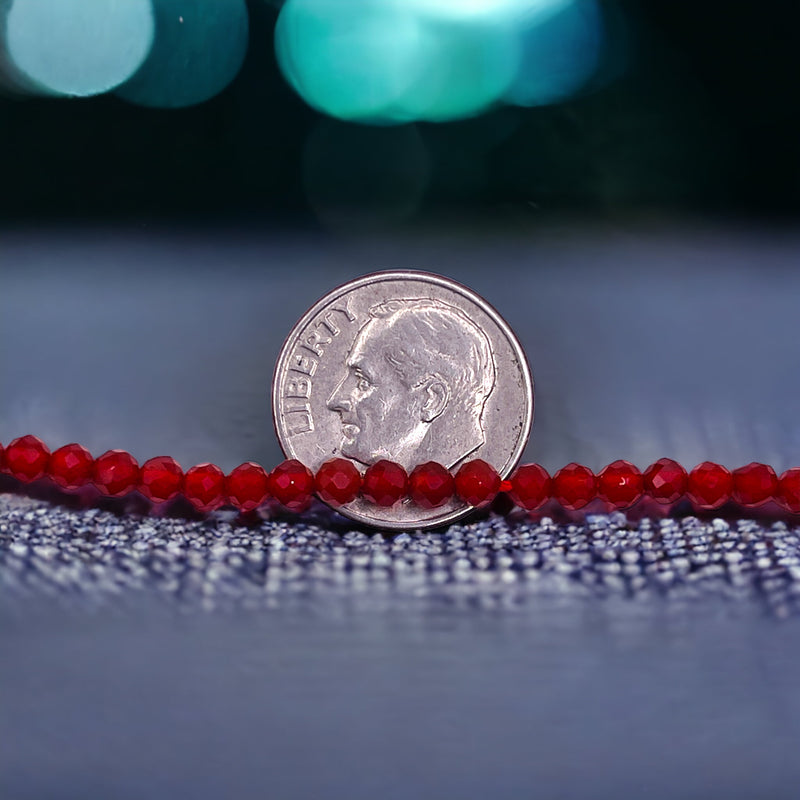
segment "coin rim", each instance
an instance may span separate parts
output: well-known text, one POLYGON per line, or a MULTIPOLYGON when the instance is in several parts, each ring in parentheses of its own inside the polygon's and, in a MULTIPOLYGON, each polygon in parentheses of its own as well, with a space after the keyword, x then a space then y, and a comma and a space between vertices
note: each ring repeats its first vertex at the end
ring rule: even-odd
MULTIPOLYGON (((491 304, 468 287, 455 280, 424 270, 389 270, 376 271, 338 285, 324 295, 306 311, 292 328, 281 346, 273 372, 271 393, 273 427, 285 458, 298 459, 288 440, 284 438, 277 416, 279 404, 279 386, 278 377, 291 354, 291 350, 288 346, 323 308, 346 293, 368 284, 385 281, 419 280, 437 285, 464 295, 482 309, 498 326, 509 342, 519 361, 527 399, 528 408, 516 446, 511 455, 506 468, 499 475, 505 480, 517 466, 527 444, 532 426, 535 407, 533 378, 529 362, 520 342, 506 321, 491 304)), ((360 523, 379 529, 396 530, 411 530, 441 527, 463 518, 476 509, 468 504, 441 517, 418 521, 411 524, 401 521, 375 520, 341 506, 328 505, 338 513, 360 523)))

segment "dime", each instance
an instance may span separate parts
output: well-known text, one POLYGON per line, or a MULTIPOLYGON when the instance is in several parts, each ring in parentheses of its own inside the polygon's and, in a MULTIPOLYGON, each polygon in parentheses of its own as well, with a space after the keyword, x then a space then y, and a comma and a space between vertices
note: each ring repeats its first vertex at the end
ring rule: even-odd
MULTIPOLYGON (((384 458, 401 464, 408 472, 421 463, 434 460, 454 470, 469 459, 480 458, 493 465, 504 479, 512 472, 525 447, 533 417, 532 379, 524 352, 510 328, 490 305, 463 285, 433 274, 415 271, 389 271, 370 274, 339 287, 322 298, 298 322, 284 344, 275 369, 272 391, 274 425, 285 456, 298 459, 314 471, 332 457, 350 458, 363 472, 368 465, 384 458)), ((457 498, 436 509, 421 508, 407 499, 387 509, 359 499, 336 509, 354 520, 387 529, 422 528, 446 524, 468 513, 472 508, 457 498)))

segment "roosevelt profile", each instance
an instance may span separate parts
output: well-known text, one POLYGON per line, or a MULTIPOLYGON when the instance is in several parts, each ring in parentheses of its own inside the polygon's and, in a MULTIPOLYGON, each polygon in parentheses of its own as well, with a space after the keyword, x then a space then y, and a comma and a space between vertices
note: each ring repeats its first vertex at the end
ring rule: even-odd
POLYGON ((366 322, 360 329, 348 354, 343 375, 327 402, 328 408, 340 414, 342 429, 341 454, 367 465, 384 458, 398 463, 408 470, 431 459, 451 468, 482 445, 486 439, 482 421, 485 405, 495 385, 496 370, 489 339, 480 327, 461 309, 435 298, 393 299, 372 307, 366 322))

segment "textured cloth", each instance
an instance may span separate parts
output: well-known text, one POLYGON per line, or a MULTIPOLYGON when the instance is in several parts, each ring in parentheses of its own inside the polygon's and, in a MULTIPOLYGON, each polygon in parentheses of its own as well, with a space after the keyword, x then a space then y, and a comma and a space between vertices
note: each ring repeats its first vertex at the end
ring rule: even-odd
POLYGON ((523 797, 598 798, 795 799, 799 783, 800 701, 796 671, 800 658, 800 534, 785 523, 687 519, 629 521, 621 514, 589 516, 583 524, 491 516, 441 531, 386 535, 361 531, 327 511, 245 527, 224 512, 205 520, 153 518, 57 507, 43 501, 0 494, 0 796, 17 799, 48 797, 191 798, 344 798, 351 800, 458 797, 462 800, 523 797))
POLYGON ((800 610, 800 530, 778 521, 767 527, 753 520, 643 519, 631 524, 623 513, 588 515, 583 523, 556 524, 549 516, 535 520, 520 512, 511 518, 494 516, 432 532, 385 534, 354 529, 352 523, 322 509, 302 520, 263 520, 256 526, 237 525, 235 513, 220 513, 201 520, 122 516, 98 509, 68 510, 39 501, 0 494, 0 584, 14 595, 43 594, 99 604, 127 592, 144 592, 185 605, 211 608, 240 604, 255 608, 283 594, 365 593, 380 596, 403 594, 446 601, 504 605, 522 602, 528 595, 545 593, 602 597, 615 594, 641 600, 656 595, 685 599, 709 594, 757 601, 783 617, 800 610))

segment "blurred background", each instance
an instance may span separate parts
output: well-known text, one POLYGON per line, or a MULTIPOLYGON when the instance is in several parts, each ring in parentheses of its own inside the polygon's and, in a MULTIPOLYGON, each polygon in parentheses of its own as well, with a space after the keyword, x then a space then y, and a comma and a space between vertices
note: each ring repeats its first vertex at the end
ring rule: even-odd
POLYGON ((797 83, 799 10, 793 2, 676 3, 665 0, 104 0, 0 0, 0 218, 5 225, 27 221, 183 219, 193 224, 226 219, 268 227, 288 224, 349 232, 413 223, 534 225, 543 217, 563 213, 598 220, 617 215, 743 215, 770 219, 794 216, 800 202, 797 83))

